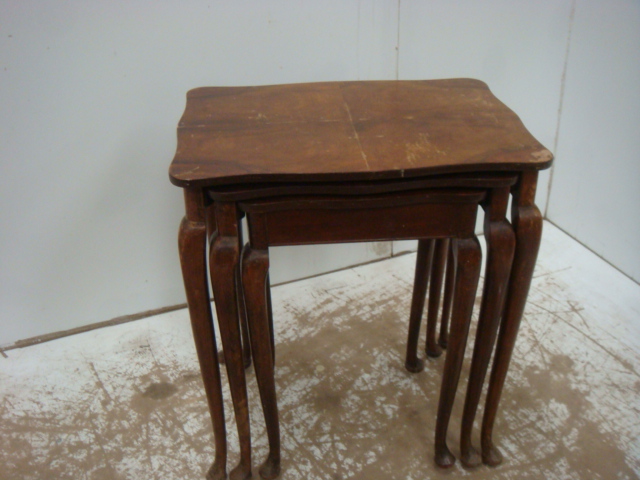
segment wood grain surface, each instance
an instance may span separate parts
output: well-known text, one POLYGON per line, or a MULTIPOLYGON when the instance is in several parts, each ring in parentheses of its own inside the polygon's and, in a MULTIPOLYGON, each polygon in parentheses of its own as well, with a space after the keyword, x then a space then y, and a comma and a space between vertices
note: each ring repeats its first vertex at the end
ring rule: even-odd
POLYGON ((247 87, 204 87, 188 91, 186 109, 179 123, 177 152, 170 168, 170 181, 179 186, 211 186, 243 183, 345 181, 388 179, 460 172, 540 170, 550 166, 553 156, 526 129, 516 114, 497 99, 483 82, 471 79, 450 79, 446 80, 409 81, 333 82, 247 87))

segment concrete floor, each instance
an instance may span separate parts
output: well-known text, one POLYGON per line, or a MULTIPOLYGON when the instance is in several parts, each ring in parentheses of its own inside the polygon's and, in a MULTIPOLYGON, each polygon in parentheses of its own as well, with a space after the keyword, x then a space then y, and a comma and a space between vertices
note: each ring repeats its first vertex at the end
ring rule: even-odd
MULTIPOLYGON (((507 460, 497 468, 482 467, 470 472, 457 465, 445 473, 433 466, 433 432, 443 358, 428 361, 424 372, 413 375, 403 369, 403 359, 415 254, 408 255, 274 288, 273 296, 277 343, 277 384, 281 414, 284 479, 415 479, 465 477, 480 479, 630 479, 640 477, 640 287, 551 225, 546 223, 537 270, 496 426, 496 439, 507 460)), ((179 311, 8 352, 8 358, 0 358, 0 479, 202 479, 213 457, 212 433, 186 311, 179 311)), ((266 442, 254 375, 251 369, 249 379, 255 466, 265 457, 266 442)), ((462 396, 459 391, 449 436, 450 447, 457 454, 462 396)), ((231 465, 237 461, 237 437, 226 401, 231 465)), ((460 390, 467 389, 465 375, 460 390)))

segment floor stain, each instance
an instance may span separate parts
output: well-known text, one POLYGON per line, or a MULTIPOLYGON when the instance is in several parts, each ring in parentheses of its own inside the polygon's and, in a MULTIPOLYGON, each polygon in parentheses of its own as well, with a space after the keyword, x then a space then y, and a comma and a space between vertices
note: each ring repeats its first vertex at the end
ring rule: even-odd
POLYGON ((163 400, 173 395, 177 392, 177 387, 171 383, 163 382, 158 383, 154 383, 148 386, 145 390, 142 395, 145 397, 150 398, 154 400, 163 400))

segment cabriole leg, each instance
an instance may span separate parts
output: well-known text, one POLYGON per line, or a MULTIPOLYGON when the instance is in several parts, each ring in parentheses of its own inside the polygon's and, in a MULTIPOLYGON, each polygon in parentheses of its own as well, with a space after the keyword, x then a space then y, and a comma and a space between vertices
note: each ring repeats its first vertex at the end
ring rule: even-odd
POLYGON ((515 251, 508 288, 503 318, 501 324, 490 380, 483 420, 481 435, 482 457, 484 464, 495 466, 502 462, 502 455, 495 446, 492 439, 493 429, 500 399, 520 324, 524 310, 540 244, 542 229, 542 215, 534 203, 537 180, 537 172, 526 172, 521 174, 519 181, 513 191, 512 212, 512 221, 516 239, 515 251))
POLYGON ((455 281, 455 265, 456 267, 455 257, 453 253, 455 238, 451 238, 448 253, 445 277, 445 282, 442 311, 441 324, 438 343, 443 349, 446 349, 448 344, 448 331, 449 321, 453 300, 453 296, 455 281))
POLYGON ((269 259, 267 250, 254 250, 247 244, 243 256, 243 281, 254 364, 261 400, 269 443, 269 453, 267 458, 260 469, 260 476, 265 479, 272 479, 278 476, 280 472, 280 437, 278 411, 275 384, 272 339, 272 326, 269 313, 268 284, 268 275, 269 259))
POLYGON ((230 474, 230 480, 244 480, 251 477, 251 446, 249 417, 240 324, 238 314, 238 294, 235 281, 239 258, 238 216, 235 203, 215 202, 216 212, 217 232, 213 239, 210 250, 210 262, 211 280, 228 377, 234 408, 240 446, 240 463, 230 474))
POLYGON ((483 294, 464 408, 461 431, 461 461, 465 467, 474 467, 480 465, 482 461, 480 454, 471 444, 471 437, 474 421, 489 363, 496 337, 504 305, 504 301, 515 247, 515 236, 511 226, 505 217, 509 195, 509 188, 495 190, 490 193, 489 202, 485 207, 484 228, 488 254, 483 294))
POLYGON ((435 243, 435 240, 419 240, 415 271, 414 285, 412 299, 409 323, 405 367, 410 372, 416 373, 422 371, 424 367, 424 362, 417 355, 420 327, 429 279, 435 243))
POLYGON ((208 480, 221 480, 226 479, 227 448, 223 401, 220 375, 207 278, 206 253, 207 230, 204 216, 203 193, 199 190, 185 190, 186 215, 181 223, 179 233, 179 251, 184 283, 194 339, 213 426, 215 443, 215 460, 207 475, 208 480))
POLYGON ((441 292, 446 260, 449 247, 449 239, 437 239, 436 243, 432 266, 429 294, 427 320, 426 349, 426 354, 431 357, 439 357, 442 353, 442 349, 438 344, 436 337, 441 292))
POLYGON ((446 445, 446 437, 460 374, 475 298, 479 278, 481 259, 481 250, 476 236, 465 239, 460 239, 455 242, 456 249, 457 265, 456 279, 453 310, 452 314, 449 341, 445 362, 437 416, 435 438, 435 463, 441 467, 451 467, 455 462, 455 458, 446 445))
POLYGON ((271 294, 271 288, 269 275, 267 273, 266 282, 267 310, 268 314, 270 335, 270 339, 272 358, 275 367, 275 337, 273 319, 273 314, 271 294))
MULTIPOLYGON (((240 264, 238 264, 238 269, 236 275, 236 290, 238 293, 238 314, 240 321, 242 338, 243 352, 243 360, 246 369, 251 365, 251 353, 248 336, 248 329, 240 276, 240 264)), ((217 232, 217 225, 215 213, 215 206, 213 203, 207 207, 205 212, 207 229, 207 235, 208 243, 211 244, 217 232)), ((239 244, 243 245, 242 223, 240 218, 238 222, 238 232, 239 244)), ((219 363, 225 364, 224 353, 222 350, 218 352, 219 363)))
MULTIPOLYGON (((238 314, 241 328, 243 355, 243 361, 245 369, 250 367, 251 363, 251 351, 246 311, 241 276, 241 262, 238 262, 235 279, 236 283, 238 314)), ((242 247, 244 243, 242 228, 241 218, 238 219, 238 231, 239 245, 242 247)))

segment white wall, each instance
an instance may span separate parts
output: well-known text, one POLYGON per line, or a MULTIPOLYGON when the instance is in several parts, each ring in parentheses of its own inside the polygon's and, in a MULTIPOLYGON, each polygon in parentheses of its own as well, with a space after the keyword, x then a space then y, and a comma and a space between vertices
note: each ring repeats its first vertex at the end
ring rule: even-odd
MULTIPOLYGON (((0 0, 0 244, 0 344, 185 301, 177 254, 176 234, 183 209, 181 190, 169 184, 167 169, 175 151, 175 130, 189 88, 206 85, 242 85, 349 79, 395 78, 397 2, 367 1, 184 1, 116 0, 102 1, 0 0)), ((320 267, 332 269, 388 255, 389 245, 375 245, 364 248, 340 247, 295 252, 290 255, 274 252, 273 282, 317 272, 320 267)))
MULTIPOLYGON (((204 85, 245 85, 329 80, 437 78, 466 75, 487 81, 497 95, 518 113, 532 133, 551 149, 554 145, 571 7, 570 0, 530 2, 498 0, 492 2, 395 0, 271 1, 126 1, 0 0, 0 344, 185 301, 176 249, 177 225, 183 213, 181 191, 168 183, 167 169, 175 149, 175 129, 188 89, 204 85)), ((389 244, 273 249, 271 280, 275 283, 390 255, 389 244)), ((543 175, 538 201, 545 208, 547 177, 543 175)), ((563 227, 552 193, 549 212, 563 227)), ((567 94, 562 129, 567 128, 570 98, 567 94)), ((564 176, 558 166, 553 188, 564 176)), ((557 166, 565 160, 558 154, 557 166)), ((560 142, 559 151, 569 148, 560 142)))
POLYGON ((547 214, 549 219, 634 279, 640 282, 640 215, 637 210, 640 206, 640 2, 630 0, 590 1, 578 0, 575 12, 567 68, 565 89, 551 193, 547 214))

